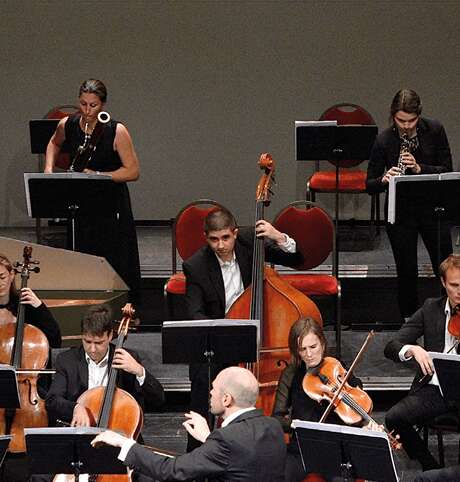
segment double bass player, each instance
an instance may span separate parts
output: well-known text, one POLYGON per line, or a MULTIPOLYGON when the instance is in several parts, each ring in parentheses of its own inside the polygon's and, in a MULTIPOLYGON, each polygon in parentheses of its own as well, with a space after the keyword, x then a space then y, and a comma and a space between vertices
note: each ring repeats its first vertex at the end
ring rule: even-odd
MULTIPOLYGON (((207 244, 182 264, 186 279, 186 306, 189 319, 223 319, 233 303, 250 283, 254 244, 254 229, 238 229, 234 216, 225 207, 211 212, 205 219, 204 228, 207 244)), ((268 262, 294 267, 302 262, 302 254, 296 250, 296 242, 286 234, 280 232, 264 219, 256 224, 256 235, 265 239, 265 254, 268 262)), ((208 378, 207 365, 193 363, 190 367, 191 393, 191 410, 206 416, 208 411, 208 378)), ((211 379, 215 377, 222 367, 213 364, 212 368, 211 379)), ((188 450, 195 448, 196 442, 189 436, 188 450)))

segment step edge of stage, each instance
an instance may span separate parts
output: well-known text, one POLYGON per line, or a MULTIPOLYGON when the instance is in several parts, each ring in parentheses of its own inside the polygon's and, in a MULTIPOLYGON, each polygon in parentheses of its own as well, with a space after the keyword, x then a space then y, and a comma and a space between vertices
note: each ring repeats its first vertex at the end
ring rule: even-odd
MULTIPOLYGON (((359 265, 341 264, 339 268, 339 278, 397 278, 396 267, 394 264, 377 264, 373 265, 363 264, 359 265)), ((142 278, 169 278, 172 274, 172 269, 164 265, 154 264, 141 264, 141 274, 142 278)), ((300 271, 276 265, 277 272, 284 273, 295 274, 302 273, 325 274, 330 274, 332 270, 331 265, 321 265, 314 269, 306 271, 300 271)), ((432 269, 431 264, 419 264, 418 269, 419 277, 433 278, 434 276, 432 269)))

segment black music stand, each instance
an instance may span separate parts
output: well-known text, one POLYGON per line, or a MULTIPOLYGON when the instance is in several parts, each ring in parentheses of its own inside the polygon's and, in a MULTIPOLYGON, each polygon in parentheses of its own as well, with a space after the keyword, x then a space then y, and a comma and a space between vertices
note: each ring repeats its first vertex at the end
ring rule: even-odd
POLYGON ((60 120, 58 119, 40 119, 36 120, 30 120, 29 123, 31 150, 31 154, 45 154, 49 141, 54 133, 60 120))
POLYGON ((105 431, 105 429, 94 427, 81 427, 77 428, 46 428, 24 429, 30 474, 73 474, 78 482, 80 474, 86 473, 91 474, 126 474, 127 470, 126 466, 117 458, 120 448, 104 445, 99 448, 93 448, 90 443, 98 434, 105 431))
POLYGON ((69 218, 71 222, 71 249, 75 250, 75 238, 76 234, 75 219, 82 216, 98 216, 115 217, 118 207, 119 186, 109 176, 101 174, 65 173, 44 174, 40 173, 25 173, 24 178, 28 213, 31 218, 69 218))
POLYGON ((389 186, 388 213, 388 223, 396 224, 412 218, 416 210, 419 214, 421 210, 426 220, 431 220, 437 225, 437 267, 441 262, 440 256, 441 238, 441 226, 443 222, 451 224, 460 224, 460 198, 458 194, 460 190, 460 172, 451 172, 453 173, 412 175, 393 176, 390 180, 389 186))
POLYGON ((230 364, 236 364, 242 362, 256 362, 258 357, 259 320, 242 320, 220 319, 215 320, 165 321, 162 327, 162 362, 174 364, 179 363, 206 363, 208 367, 208 388, 211 389, 211 363, 230 364))
POLYGON ((444 353, 428 352, 432 359, 439 382, 440 388, 444 398, 449 401, 456 402, 460 402, 460 355, 456 353, 444 353))
POLYGON ((340 163, 350 159, 363 161, 368 159, 378 131, 377 125, 337 125, 337 121, 296 121, 295 125, 296 161, 316 161, 316 170, 319 170, 319 160, 327 160, 335 164, 335 219, 336 241, 336 266, 338 266, 339 239, 338 234, 339 210, 339 175, 340 163))
POLYGON ((392 453, 387 434, 383 432, 376 432, 353 427, 322 423, 294 420, 292 424, 299 447, 304 468, 309 473, 319 473, 329 480, 335 477, 341 477, 346 481, 351 482, 358 478, 380 482, 399 482, 395 467, 392 453))
POLYGON ((20 408, 20 401, 17 382, 16 372, 14 367, 9 365, 0 365, 0 408, 13 409, 20 408))

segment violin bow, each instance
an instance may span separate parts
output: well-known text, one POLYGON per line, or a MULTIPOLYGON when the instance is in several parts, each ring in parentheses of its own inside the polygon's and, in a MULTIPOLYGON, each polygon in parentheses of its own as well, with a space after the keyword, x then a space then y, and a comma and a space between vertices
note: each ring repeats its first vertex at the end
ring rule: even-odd
POLYGON ((330 401, 319 422, 319 423, 323 423, 331 411, 334 406, 335 402, 340 395, 343 388, 347 382, 360 358, 366 349, 375 332, 372 329, 368 334, 361 348, 352 363, 350 367, 335 393, 333 397, 330 401))

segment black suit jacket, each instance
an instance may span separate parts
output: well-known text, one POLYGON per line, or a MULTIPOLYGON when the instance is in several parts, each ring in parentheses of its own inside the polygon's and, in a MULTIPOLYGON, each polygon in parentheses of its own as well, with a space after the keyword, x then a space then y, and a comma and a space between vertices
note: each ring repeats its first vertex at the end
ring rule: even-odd
MULTIPOLYGON (((213 251, 206 245, 199 250, 183 264, 183 270, 187 280, 186 289, 186 305, 190 319, 217 319, 225 317, 225 293, 221 269, 218 261, 213 251)), ((235 254, 240 270, 245 289, 251 283, 254 237, 253 229, 243 229, 239 231, 235 246, 235 254)), ((266 261, 275 264, 294 267, 302 262, 302 256, 300 252, 292 253, 283 252, 274 242, 267 241, 265 245, 265 253, 266 261)))
POLYGON ((275 419, 264 416, 260 410, 254 410, 240 415, 226 427, 215 430, 211 433, 203 445, 188 453, 172 459, 155 453, 136 443, 128 452, 125 463, 137 471, 156 480, 175 480, 180 481, 202 477, 209 477, 212 481, 225 482, 284 482, 284 469, 286 453, 286 446, 280 424, 275 419))
MULTIPOLYGON (((447 298, 444 296, 439 298, 430 298, 425 301, 423 305, 401 328, 396 335, 395 339, 389 342, 386 346, 384 352, 385 356, 393 361, 400 362, 399 353, 403 346, 408 344, 415 345, 420 337, 424 337, 423 347, 428 351, 443 352, 445 343, 445 332, 446 316, 444 311, 447 298)), ((428 377, 424 377, 417 363, 417 372, 412 385, 412 390, 416 389, 425 384, 431 379, 428 377)))
MULTIPOLYGON (((60 419, 67 422, 72 421, 73 411, 78 397, 88 389, 88 367, 83 346, 60 353, 57 357, 55 363, 56 373, 46 398, 46 407, 51 417, 60 419)), ((144 400, 148 399, 153 405, 160 406, 164 401, 164 393, 163 388, 156 378, 145 369, 145 382, 140 386, 135 375, 120 370, 117 382, 117 386, 128 392, 135 397, 143 410, 144 400)), ((110 344, 109 367, 113 359, 114 345, 110 344)), ((127 350, 138 362, 139 358, 135 352, 127 350)))

